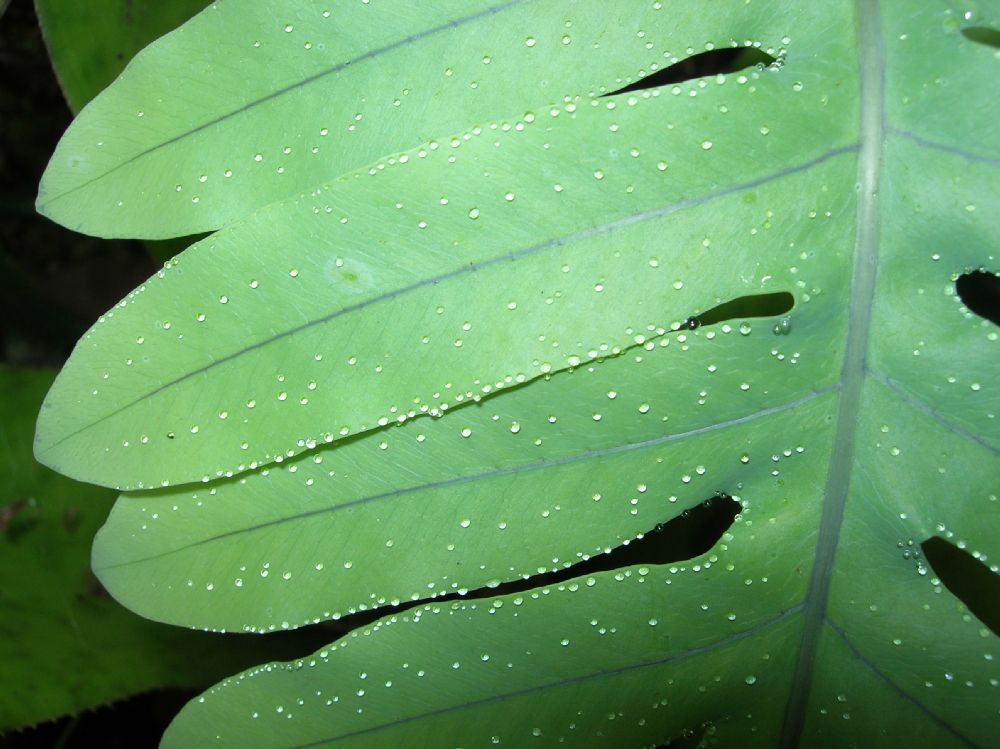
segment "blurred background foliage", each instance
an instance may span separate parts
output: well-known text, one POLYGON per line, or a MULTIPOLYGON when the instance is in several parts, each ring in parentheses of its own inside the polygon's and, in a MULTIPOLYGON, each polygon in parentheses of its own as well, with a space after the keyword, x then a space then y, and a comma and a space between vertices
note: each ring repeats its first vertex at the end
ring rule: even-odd
POLYGON ((90 572, 90 546, 117 493, 68 480, 37 464, 31 455, 36 412, 58 368, 93 321, 192 240, 163 243, 100 240, 74 233, 36 215, 33 206, 38 183, 50 155, 75 112, 115 78, 138 50, 207 5, 201 0, 0 0, 0 341, 0 584, 0 747, 155 746, 165 726, 185 701, 225 675, 267 660, 290 658, 330 638, 326 633, 253 637, 194 632, 146 621, 113 602, 90 572))

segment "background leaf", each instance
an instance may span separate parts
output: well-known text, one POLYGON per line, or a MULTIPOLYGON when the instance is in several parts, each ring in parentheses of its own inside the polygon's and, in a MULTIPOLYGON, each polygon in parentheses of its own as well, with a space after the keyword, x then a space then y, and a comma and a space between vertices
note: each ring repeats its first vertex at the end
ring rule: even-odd
POLYGON ((175 28, 206 7, 208 0, 175 0, 153 3, 135 3, 130 0, 89 0, 83 3, 63 0, 35 0, 35 5, 53 66, 70 107, 76 113, 97 94, 113 82, 136 53, 158 37, 175 28))

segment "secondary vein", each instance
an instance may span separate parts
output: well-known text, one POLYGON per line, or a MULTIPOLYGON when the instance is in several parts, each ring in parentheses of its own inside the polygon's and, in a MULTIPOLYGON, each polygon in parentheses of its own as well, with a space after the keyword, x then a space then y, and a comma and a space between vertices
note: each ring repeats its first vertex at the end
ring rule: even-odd
POLYGON ((372 60, 395 50, 442 32, 458 28, 486 17, 492 16, 525 2, 525 0, 509 0, 472 14, 408 36, 364 53, 355 58, 338 63, 298 81, 259 97, 239 107, 147 148, 120 162, 113 167, 67 190, 39 202, 39 206, 49 205, 70 195, 94 183, 148 155, 237 116, 262 104, 308 86, 331 75, 341 72, 351 66, 372 60))
POLYGON ((510 475, 514 475, 562 466, 679 441, 744 424, 797 408, 835 390, 837 386, 828 386, 790 401, 735 418, 682 432, 669 434, 651 439, 582 452, 554 459, 548 459, 508 467, 491 469, 477 473, 417 484, 363 497, 347 502, 298 513, 227 531, 158 553, 126 561, 95 567, 95 571, 103 571, 152 561, 229 538, 319 516, 326 515, 375 502, 389 500, 420 491, 431 491, 510 475))
POLYGON ((852 144, 833 148, 806 162, 793 165, 754 179, 730 185, 708 194, 633 214, 491 258, 469 262, 459 262, 455 268, 434 276, 420 279, 406 286, 390 290, 352 305, 338 309, 289 329, 275 333, 269 337, 249 344, 228 354, 215 358, 211 362, 169 380, 100 417, 89 422, 48 445, 45 449, 52 449, 95 427, 146 400, 174 386, 276 342, 377 304, 397 298, 429 286, 436 286, 502 263, 513 262, 595 236, 612 233, 629 226, 689 209, 808 170, 838 156, 855 152, 856 146, 852 144))
POLYGON ((749 629, 734 634, 710 644, 694 648, 662 658, 565 678, 554 682, 468 701, 386 722, 337 736, 331 736, 315 741, 294 746, 290 749, 310 749, 384 730, 454 712, 545 692, 549 690, 663 665, 697 656, 753 636, 778 624, 798 611, 802 606, 795 606, 749 629))
POLYGON ((904 700, 912 704, 938 726, 949 733, 961 742, 972 749, 981 749, 978 745, 964 735, 952 725, 933 712, 919 700, 904 690, 864 656, 847 636, 844 631, 828 620, 826 623, 830 628, 845 644, 859 661, 883 681, 904 700))

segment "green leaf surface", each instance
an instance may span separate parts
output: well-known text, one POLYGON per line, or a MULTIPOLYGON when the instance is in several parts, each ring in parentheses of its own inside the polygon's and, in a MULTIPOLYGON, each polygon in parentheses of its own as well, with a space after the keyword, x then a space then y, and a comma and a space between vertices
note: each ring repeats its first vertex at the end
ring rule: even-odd
POLYGON ((88 0, 82 3, 71 0, 35 0, 35 7, 53 66, 66 99, 74 113, 78 112, 93 98, 116 79, 134 55, 158 37, 175 28, 206 7, 208 0, 171 0, 167 2, 134 2, 130 0, 88 0))
MULTIPOLYGON (((789 268, 803 251, 822 258, 809 282, 822 292, 830 283, 843 285, 853 226, 818 218, 814 228, 799 221, 809 211, 852 212, 853 191, 822 194, 798 211, 775 211, 800 176, 841 181, 854 179, 855 119, 831 118, 829 110, 854 111, 851 71, 828 72, 847 52, 848 38, 826 40, 830 58, 806 57, 787 68, 640 95, 575 100, 482 127, 380 162, 303 196, 262 209, 244 221, 201 242, 103 317, 83 339, 47 401, 39 426, 38 455, 70 476, 129 489, 181 483, 225 475, 386 423, 443 411, 457 403, 619 350, 717 302, 754 291, 796 289, 789 268), (782 249, 766 259, 742 237, 757 226, 772 232, 782 249), (722 273, 703 273, 704 265, 723 252, 729 257, 722 273), (706 128, 691 110, 726 111, 706 128), (790 121, 774 121, 779 101, 789 101, 790 121), (719 203, 732 207, 733 221, 719 225, 719 203), (811 94, 794 91, 803 79, 817 81, 811 94), (812 246, 802 247, 802 232, 811 232, 812 246)), ((839 309, 826 305, 809 318, 825 325, 839 309)))
MULTIPOLYGON (((416 8, 384 3, 356 3, 336 8, 309 0, 281 2, 219 2, 137 55, 116 85, 93 102, 62 139, 41 182, 38 210, 66 226, 95 235, 161 238, 218 229, 246 215, 249 211, 348 173, 381 157, 506 117, 517 118, 529 107, 554 104, 584 94, 617 88, 671 59, 687 56, 683 47, 648 46, 647 30, 656 27, 658 15, 650 4, 629 8, 580 2, 554 12, 551 3, 525 0, 429 0, 416 8)), ((674 22, 684 24, 699 38, 723 44, 770 25, 773 9, 741 9, 722 22, 691 4, 676 8, 674 22)))
MULTIPOLYGON (((184 631, 142 620, 112 600, 89 570, 91 539, 113 503, 114 492, 70 481, 33 462, 30 454, 31 437, 37 407, 55 375, 50 371, 0 369, 0 491, 0 660, 4 665, 0 704, 0 732, 88 709, 155 688, 170 687, 199 688, 268 654, 259 641, 184 631)), ((283 642, 278 649, 288 657, 295 651, 283 642)))
MULTIPOLYGON (((712 551, 683 563, 639 565, 495 599, 435 604, 394 615, 301 661, 263 666, 221 683, 177 717, 164 746, 620 745, 655 745, 707 724, 706 746, 989 746, 998 729, 996 637, 921 558, 920 544, 934 535, 985 563, 997 553, 1000 428, 996 326, 963 307, 954 282, 968 270, 998 271, 1000 135, 995 100, 985 96, 1000 63, 993 48, 961 34, 964 26, 997 27, 997 3, 959 11, 944 3, 754 4, 715 10, 698 3, 649 4, 614 17, 599 3, 521 3, 436 35, 423 32, 440 3, 409 25, 406 62, 385 53, 376 82, 352 65, 336 76, 337 91, 365 90, 384 104, 382 83, 436 70, 446 48, 456 70, 484 70, 481 86, 444 100, 415 85, 400 118, 357 148, 343 135, 342 160, 310 180, 330 182, 246 214, 253 207, 301 189, 272 171, 258 204, 236 196, 245 217, 194 246, 100 320, 80 343, 40 413, 35 454, 67 474, 127 490, 95 542, 94 569, 112 593, 144 616, 173 623, 261 632, 523 578, 600 554, 721 493, 740 499, 741 515, 712 551), (769 52, 780 65, 609 96, 591 96, 696 50, 749 43, 769 52), (688 330, 681 321, 743 296, 790 292, 796 305, 786 319, 722 319, 688 330), (502 95, 487 84, 498 63, 510 64, 502 95), (559 88, 541 86, 557 70, 559 88)), ((170 163, 235 157, 246 146, 231 132, 226 147, 171 140, 170 163)), ((65 206, 133 232, 135 217, 84 197, 82 188, 65 206)), ((378 33, 348 33, 361 10, 350 9, 327 48, 379 49, 378 33)), ((289 133, 287 121, 254 104, 239 137, 289 133)), ((243 26, 208 27, 210 11, 185 28, 225 46, 248 42, 243 26)), ((138 104, 125 79, 100 99, 123 116, 138 104)), ((183 30, 143 53, 177 66, 168 46, 183 30)), ((296 56, 260 77, 302 76, 296 56)), ((190 110, 210 115, 196 85, 187 89, 190 110)), ((190 231, 188 207, 164 220, 190 231)), ((288 34, 327 28, 317 19, 288 34)))

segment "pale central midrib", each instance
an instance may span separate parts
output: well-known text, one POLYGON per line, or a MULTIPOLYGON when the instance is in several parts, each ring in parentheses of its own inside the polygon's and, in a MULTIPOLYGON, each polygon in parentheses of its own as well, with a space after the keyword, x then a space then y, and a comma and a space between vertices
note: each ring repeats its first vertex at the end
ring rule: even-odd
POLYGON ((856 5, 858 20, 858 56, 860 91, 860 144, 858 174, 859 189, 847 343, 840 381, 841 393, 835 441, 826 486, 812 573, 803 611, 803 632, 785 714, 781 742, 782 749, 792 749, 800 746, 820 637, 826 613, 831 577, 849 488, 871 322, 871 309, 874 293, 879 237, 878 187, 884 132, 884 59, 878 6, 874 0, 858 0, 856 5))

